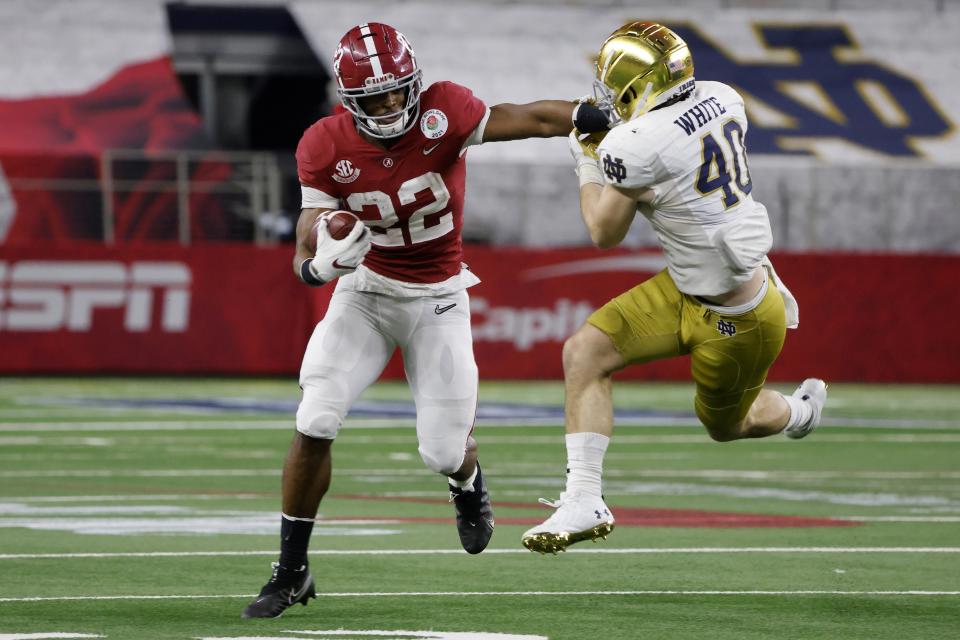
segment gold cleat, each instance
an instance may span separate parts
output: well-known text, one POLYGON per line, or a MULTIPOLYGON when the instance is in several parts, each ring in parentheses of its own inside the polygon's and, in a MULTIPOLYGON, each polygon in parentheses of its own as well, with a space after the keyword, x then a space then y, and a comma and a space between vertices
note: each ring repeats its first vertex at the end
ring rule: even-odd
POLYGON ((563 552, 571 545, 581 541, 590 540, 595 543, 598 538, 605 539, 614 528, 614 522, 605 522, 581 532, 562 532, 558 533, 542 532, 527 535, 522 538, 522 545, 529 550, 538 552, 542 554, 549 553, 556 555, 558 551, 563 552))

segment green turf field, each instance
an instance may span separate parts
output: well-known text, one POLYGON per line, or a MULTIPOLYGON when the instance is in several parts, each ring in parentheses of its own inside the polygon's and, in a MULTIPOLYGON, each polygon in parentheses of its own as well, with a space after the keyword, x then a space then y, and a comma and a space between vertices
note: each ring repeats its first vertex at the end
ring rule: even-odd
POLYGON ((334 479, 313 538, 311 561, 320 597, 276 620, 241 621, 239 613, 267 578, 278 547, 279 471, 290 439, 298 389, 292 380, 0 379, 0 640, 51 638, 439 639, 460 640, 751 638, 926 639, 960 636, 960 387, 831 385, 826 424, 803 442, 778 438, 722 444, 712 442, 690 417, 691 389, 688 385, 618 385, 617 404, 624 412, 605 462, 605 493, 619 524, 607 542, 580 544, 555 557, 532 554, 519 546, 521 532, 549 515, 536 498, 558 496, 565 465, 558 384, 484 383, 476 435, 496 510, 497 527, 490 549, 476 557, 460 551, 443 480, 427 472, 417 454, 408 392, 403 385, 380 384, 367 392, 334 446, 334 479))

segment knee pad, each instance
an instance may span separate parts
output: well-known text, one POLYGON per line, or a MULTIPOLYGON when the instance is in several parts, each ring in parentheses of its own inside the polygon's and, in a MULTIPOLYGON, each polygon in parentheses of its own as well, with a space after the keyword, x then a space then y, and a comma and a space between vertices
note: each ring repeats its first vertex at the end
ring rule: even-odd
POLYGON ((308 395, 305 395, 298 408, 296 416, 296 427, 299 432, 311 438, 326 439, 334 439, 337 435, 343 419, 344 412, 340 410, 332 403, 312 398, 308 395))
POLYGON ((418 449, 424 463, 430 470, 443 475, 449 475, 457 471, 463 463, 465 456, 465 443, 458 438, 452 439, 421 441, 418 449))

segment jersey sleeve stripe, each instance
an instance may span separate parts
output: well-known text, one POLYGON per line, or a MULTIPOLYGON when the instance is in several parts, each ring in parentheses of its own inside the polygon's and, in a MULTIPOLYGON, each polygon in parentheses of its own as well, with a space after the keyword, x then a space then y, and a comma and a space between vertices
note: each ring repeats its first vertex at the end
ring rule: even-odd
POLYGON ((305 209, 309 208, 338 209, 340 204, 338 199, 318 189, 301 184, 301 208, 305 209))
POLYGON ((467 148, 471 146, 482 144, 484 131, 490 116, 491 111, 489 107, 487 107, 483 116, 478 124, 465 141, 461 149, 460 154, 462 155, 467 148))

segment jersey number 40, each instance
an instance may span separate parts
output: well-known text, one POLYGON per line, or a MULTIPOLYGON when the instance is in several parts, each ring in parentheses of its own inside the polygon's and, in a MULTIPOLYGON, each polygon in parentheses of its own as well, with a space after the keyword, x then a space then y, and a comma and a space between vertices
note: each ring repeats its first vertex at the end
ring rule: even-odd
POLYGON ((722 188, 724 208, 729 208, 739 203, 740 199, 730 182, 734 182, 737 190, 744 197, 752 192, 752 184, 747 163, 743 129, 735 120, 730 120, 723 125, 722 132, 729 146, 728 150, 709 133, 702 138, 702 163, 699 170, 695 188, 704 196, 722 188), (733 165, 733 176, 728 168, 733 165))

